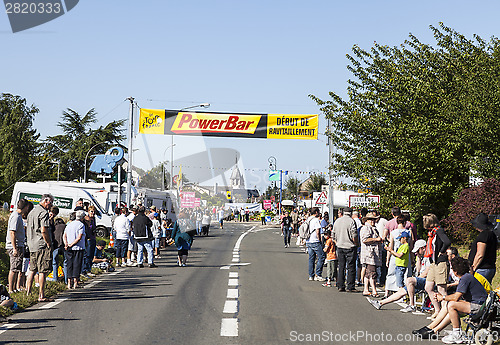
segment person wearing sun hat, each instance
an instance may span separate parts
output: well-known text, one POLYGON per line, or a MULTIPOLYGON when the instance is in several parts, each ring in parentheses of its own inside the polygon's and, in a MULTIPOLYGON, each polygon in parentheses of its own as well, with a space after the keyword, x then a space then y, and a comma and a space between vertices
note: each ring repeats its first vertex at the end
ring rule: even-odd
POLYGON ((369 212, 362 219, 364 225, 360 231, 360 242, 361 244, 360 259, 361 264, 367 269, 364 278, 364 288, 363 295, 366 296, 370 295, 374 296, 378 296, 376 285, 377 272, 376 267, 382 265, 381 247, 383 241, 375 226, 375 222, 379 218, 374 212, 369 212), (372 293, 369 292, 369 285, 372 289, 372 293))
POLYGON ((473 271, 479 273, 491 283, 496 271, 496 253, 498 238, 492 230, 494 225, 489 222, 488 215, 484 213, 479 213, 470 223, 479 233, 471 247, 468 258, 470 264, 473 271))

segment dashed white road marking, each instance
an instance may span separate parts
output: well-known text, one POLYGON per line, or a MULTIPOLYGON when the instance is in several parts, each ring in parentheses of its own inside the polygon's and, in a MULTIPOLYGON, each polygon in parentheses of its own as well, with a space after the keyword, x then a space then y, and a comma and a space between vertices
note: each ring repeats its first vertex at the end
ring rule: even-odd
POLYGON ((239 290, 237 289, 228 289, 227 292, 227 299, 238 299, 239 295, 239 290))
POLYGON ((238 286, 238 279, 229 279, 228 282, 228 286, 238 286))
POLYGON ((232 262, 238 262, 241 260, 238 258, 234 258, 233 257, 232 262))
POLYGON ((223 312, 224 313, 236 314, 238 311, 238 301, 236 300, 226 300, 224 307, 223 312))
POLYGON ((229 278, 238 278, 238 272, 229 272, 229 278))
POLYGON ((236 318, 223 318, 222 321, 221 326, 221 330, 220 335, 223 336, 231 336, 235 337, 238 336, 238 319, 236 318))
POLYGON ((43 305, 37 309, 49 309, 68 299, 69 298, 60 298, 58 299, 57 299, 53 302, 48 303, 43 305))
POLYGON ((0 327, 0 334, 4 333, 5 332, 9 329, 13 328, 19 325, 20 324, 6 324, 1 326, 0 327))

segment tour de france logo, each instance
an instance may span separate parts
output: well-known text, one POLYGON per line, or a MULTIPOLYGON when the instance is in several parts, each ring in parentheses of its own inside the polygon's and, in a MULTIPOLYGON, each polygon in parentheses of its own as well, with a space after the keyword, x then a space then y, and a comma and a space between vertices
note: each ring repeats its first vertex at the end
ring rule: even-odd
POLYGON ((70 11, 72 9, 78 4, 79 0, 4 0, 5 7, 13 33, 29 29, 41 25, 59 17, 70 11))

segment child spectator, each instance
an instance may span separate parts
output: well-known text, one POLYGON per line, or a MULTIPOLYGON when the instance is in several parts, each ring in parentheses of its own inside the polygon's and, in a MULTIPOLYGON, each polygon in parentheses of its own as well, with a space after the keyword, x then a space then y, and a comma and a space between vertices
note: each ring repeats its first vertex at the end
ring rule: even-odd
POLYGON ((332 280, 337 278, 337 270, 338 264, 336 252, 336 247, 335 242, 331 237, 331 231, 332 225, 330 224, 327 229, 324 233, 325 242, 324 251, 326 253, 327 275, 327 282, 321 285, 327 287, 331 287, 332 280))
POLYGON ((400 240, 401 244, 396 252, 388 246, 384 247, 388 252, 396 257, 395 263, 396 265, 395 271, 396 283, 399 289, 400 288, 404 287, 404 278, 406 271, 408 267, 409 259, 409 247, 408 240, 410 237, 409 231, 404 231, 395 239, 400 240))

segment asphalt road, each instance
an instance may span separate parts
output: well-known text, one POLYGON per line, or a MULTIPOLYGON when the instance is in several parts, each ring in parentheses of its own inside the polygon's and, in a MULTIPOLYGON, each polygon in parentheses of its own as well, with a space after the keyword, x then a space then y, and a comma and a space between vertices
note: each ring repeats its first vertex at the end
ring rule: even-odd
POLYGON ((426 325, 428 321, 424 316, 399 313, 400 306, 392 304, 379 311, 370 306, 360 293, 340 293, 334 288, 323 288, 320 282, 308 281, 307 256, 294 245, 285 249, 277 227, 262 227, 256 223, 226 223, 224 231, 212 226, 209 237, 195 239, 188 261, 188 267, 176 267, 176 251, 172 248, 162 251, 162 258, 157 261, 158 269, 121 268, 116 274, 107 274, 94 278, 86 288, 63 293, 57 297, 64 301, 52 306, 44 302, 11 317, 11 324, 0 329, 0 344, 29 344, 33 343, 64 344, 278 344, 305 343, 366 344, 376 342, 380 343, 411 344, 411 329, 426 325))

